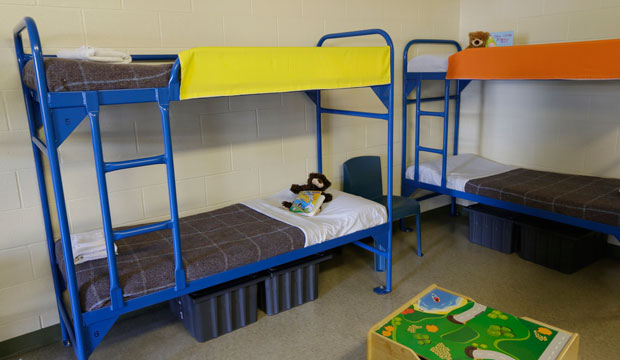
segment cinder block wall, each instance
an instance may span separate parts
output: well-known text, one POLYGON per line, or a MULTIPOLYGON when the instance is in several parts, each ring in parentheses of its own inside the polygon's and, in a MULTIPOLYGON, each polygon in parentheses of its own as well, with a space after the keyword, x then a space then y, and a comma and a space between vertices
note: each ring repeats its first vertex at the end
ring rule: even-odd
MULTIPOLYGON (((463 94, 463 119, 472 125, 460 140, 477 148, 477 152, 486 157, 505 163, 552 171, 620 178, 620 81, 489 81, 485 82, 473 82, 463 94)), ((529 44, 616 38, 620 37, 620 1, 610 0, 535 0, 513 1, 491 0, 462 0, 460 6, 460 37, 463 44, 467 43, 468 32, 477 30, 496 31, 515 30, 516 44, 529 44)))
MULTIPOLYGON (((173 53, 192 46, 313 46, 324 33, 379 27, 389 32, 396 46, 395 190, 399 190, 400 158, 400 71, 403 45, 411 38, 428 37, 459 38, 459 0, 424 1, 420 0, 222 0, 0 0, 0 110, 0 305, 0 341, 55 324, 58 320, 53 294, 30 143, 11 36, 13 26, 24 16, 34 16, 40 29, 45 53, 54 53, 60 48, 87 45, 113 48, 133 53, 173 53)), ((182 215, 218 208, 234 202, 274 192, 292 183, 304 182, 308 172, 316 170, 314 112, 312 104, 300 93, 197 100, 174 104, 171 111, 180 210, 182 215)), ((89 126, 85 121, 60 148, 66 197, 72 232, 86 231, 101 226, 89 126)), ((159 116, 155 104, 103 108, 101 121, 105 159, 111 161, 159 154, 162 150, 159 116)), ((114 225, 138 223, 166 217, 168 213, 165 176, 162 166, 111 173, 108 178, 114 225)), ((324 120, 324 170, 339 188, 342 164, 347 158, 363 154, 379 154, 386 166, 386 130, 384 122, 333 116, 324 120)), ((382 110, 380 104, 367 89, 328 93, 324 100, 331 105, 370 111, 382 110)), ((345 43, 353 45, 381 44, 375 38, 345 43)))

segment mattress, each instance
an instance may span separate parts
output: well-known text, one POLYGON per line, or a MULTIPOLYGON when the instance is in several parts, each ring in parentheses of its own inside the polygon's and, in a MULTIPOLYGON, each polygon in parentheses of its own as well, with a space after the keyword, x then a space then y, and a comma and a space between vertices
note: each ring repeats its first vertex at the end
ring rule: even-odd
MULTIPOLYGON (((344 193, 329 191, 335 196, 332 201, 325 204, 322 213, 310 219, 291 213, 280 206, 282 212, 294 215, 284 221, 270 217, 243 204, 236 204, 217 210, 182 218, 180 224, 182 255, 187 281, 192 281, 272 257, 379 224, 387 221, 387 213, 384 207, 368 200, 344 193), (325 226, 325 231, 316 229, 325 226)), ((125 301, 174 286, 174 255, 170 230, 164 230, 118 240, 117 264, 119 277, 125 301)), ((83 263, 75 266, 81 306, 83 311, 93 311, 110 305, 109 288, 110 282, 106 258, 83 263)), ((283 197, 272 196, 266 199, 249 202, 258 208, 263 203, 266 210, 289 197, 290 191, 280 193, 283 197)), ((61 241, 56 242, 56 256, 62 275, 66 277, 61 241)))
MULTIPOLYGON (((461 191, 465 191, 465 184, 470 180, 500 174, 515 169, 515 167, 501 164, 473 154, 462 154, 448 157, 447 162, 447 181, 446 186, 450 189, 461 191)), ((442 159, 437 159, 420 164, 419 171, 420 181, 429 184, 439 186, 441 185, 442 171, 442 159)), ((415 167, 412 165, 406 169, 406 178, 413 180, 414 178, 415 167)))
POLYGON ((407 64, 407 72, 448 72, 448 56, 432 55, 426 54, 413 57, 407 64))
POLYGON ((620 68, 617 63, 620 56, 620 39, 604 40, 530 45, 469 49, 453 54, 449 59, 449 68, 446 79, 556 79, 589 80, 620 79, 620 68))
MULTIPOLYGON (((49 91, 54 92, 106 90, 167 87, 170 76, 172 64, 159 64, 155 65, 137 64, 113 64, 58 58, 46 58, 44 62, 46 70, 46 78, 49 91)), ((33 61, 28 61, 24 67, 22 74, 26 86, 36 90, 36 81, 33 61)))
MULTIPOLYGON (((530 207, 613 226, 620 226, 620 179, 605 178, 589 176, 565 174, 517 168, 505 165, 471 154, 464 154, 447 158, 447 188, 530 207)), ((441 176, 441 158, 420 164, 420 182, 440 186, 441 176)), ((406 170, 406 179, 414 179, 414 165, 406 170)))

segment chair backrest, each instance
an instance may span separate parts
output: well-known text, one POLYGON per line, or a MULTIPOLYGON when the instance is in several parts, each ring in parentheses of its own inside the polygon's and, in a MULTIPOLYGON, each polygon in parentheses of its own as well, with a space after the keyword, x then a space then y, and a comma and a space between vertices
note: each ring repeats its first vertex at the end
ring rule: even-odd
POLYGON ((379 156, 360 156, 348 160, 343 164, 344 178, 343 190, 348 193, 363 197, 367 199, 374 200, 380 198, 383 194, 382 185, 381 162, 379 156))

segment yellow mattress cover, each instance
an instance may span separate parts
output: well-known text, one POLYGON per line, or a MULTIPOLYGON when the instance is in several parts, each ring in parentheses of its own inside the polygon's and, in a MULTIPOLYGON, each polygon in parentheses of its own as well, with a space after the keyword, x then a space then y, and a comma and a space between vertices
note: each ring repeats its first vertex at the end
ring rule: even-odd
POLYGON ((189 49, 179 53, 181 72, 180 99, 208 97, 283 92, 322 89, 348 88, 390 84, 390 47, 381 47, 202 47, 189 49))

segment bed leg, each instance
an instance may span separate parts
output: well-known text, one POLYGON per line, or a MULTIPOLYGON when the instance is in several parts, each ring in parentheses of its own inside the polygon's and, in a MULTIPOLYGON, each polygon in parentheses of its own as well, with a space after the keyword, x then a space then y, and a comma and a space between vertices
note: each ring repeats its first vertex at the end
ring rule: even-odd
POLYGON ((417 253, 418 257, 422 257, 423 255, 422 251, 421 232, 421 218, 420 214, 416 214, 416 225, 417 245, 417 253))
POLYGON ((456 209, 456 199, 455 197, 451 197, 451 204, 450 215, 453 217, 459 216, 460 215, 456 209))
POLYGON ((72 345, 66 326, 61 315, 59 315, 60 319, 60 325, 62 337, 62 342, 64 347, 68 347, 72 346, 72 345))
POLYGON ((385 286, 379 286, 373 289, 375 293, 382 295, 387 294, 391 292, 392 274, 392 251, 391 240, 392 242, 391 226, 389 233, 376 236, 372 236, 375 240, 375 248, 385 253, 385 256, 375 255, 375 271, 385 271, 386 275, 386 282, 385 286))

